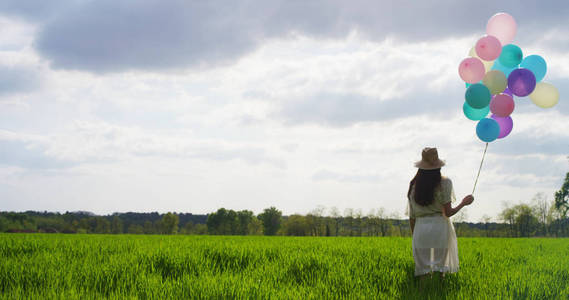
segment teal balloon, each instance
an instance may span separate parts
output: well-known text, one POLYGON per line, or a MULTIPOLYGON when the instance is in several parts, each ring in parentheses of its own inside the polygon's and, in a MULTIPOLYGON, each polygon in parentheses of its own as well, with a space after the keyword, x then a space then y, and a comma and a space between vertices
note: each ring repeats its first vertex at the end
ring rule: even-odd
POLYGON ((480 83, 476 83, 469 86, 465 93, 465 99, 469 106, 476 109, 481 109, 489 105, 491 98, 491 94, 488 88, 484 85, 480 83))
MULTIPOLYGON (((466 88, 467 88, 473 84, 470 83, 465 83, 466 88)), ((483 84, 482 83, 482 80, 477 83, 479 83, 483 84)))
POLYGON ((500 64, 499 60, 495 60, 491 70, 498 70, 503 72, 506 77, 507 78, 511 72, 517 68, 518 67, 506 67, 501 64, 500 64))
POLYGON ((466 117, 471 120, 476 121, 480 120, 484 118, 488 115, 490 111, 490 107, 488 106, 485 107, 480 109, 476 109, 469 106, 467 102, 464 102, 463 107, 463 112, 466 117))
POLYGON ((488 118, 482 118, 478 123, 476 127, 476 133, 479 139, 486 143, 491 142, 497 139, 500 133, 500 127, 498 123, 494 119, 488 118))
POLYGON ((503 46, 502 51, 498 59, 501 65, 511 68, 518 66, 521 62, 523 58, 523 54, 521 49, 517 46, 512 44, 508 44, 508 45, 503 46))
POLYGON ((541 81, 544 77, 546 73, 547 69, 547 66, 545 61, 541 56, 537 55, 532 55, 525 57, 522 61, 520 65, 521 68, 525 68, 530 70, 531 71, 532 71, 536 78, 536 82, 537 82, 541 81))

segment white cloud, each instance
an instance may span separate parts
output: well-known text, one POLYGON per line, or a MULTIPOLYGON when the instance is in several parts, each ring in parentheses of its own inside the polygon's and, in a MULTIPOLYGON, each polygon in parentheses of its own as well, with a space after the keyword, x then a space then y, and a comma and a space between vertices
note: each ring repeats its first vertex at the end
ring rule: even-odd
POLYGON ((42 82, 41 78, 37 71, 31 68, 25 67, 11 67, 0 65, 0 97, 4 95, 8 95, 22 93, 26 93, 38 90, 41 86, 42 82))
POLYGON ((57 8, 63 3, 57 2, 51 6, 41 5, 35 7, 11 1, 0 7, 8 15, 21 15, 44 24, 36 44, 40 53, 52 62, 52 67, 84 70, 95 72, 119 72, 131 70, 160 70, 190 67, 199 68, 230 64, 258 48, 264 41, 294 34, 298 34, 319 39, 341 39, 353 31, 361 32, 366 38, 376 41, 381 41, 390 36, 398 36, 410 40, 433 40, 470 34, 482 27, 487 19, 496 12, 506 10, 531 25, 529 32, 540 32, 549 26, 563 26, 566 22, 567 6, 558 1, 551 2, 525 1, 523 6, 516 1, 489 2, 485 4, 442 1, 416 2, 394 1, 390 3, 363 0, 354 2, 334 1, 293 2, 289 1, 243 1, 239 2, 213 1, 201 2, 144 0, 136 3, 103 0, 99 1, 68 1, 65 9, 57 8))
POLYGON ((0 15, 0 52, 3 56, 8 52, 16 53, 25 49, 31 45, 36 33, 36 26, 10 18, 4 17, 0 15))
MULTIPOLYGON (((150 59, 184 49, 153 47, 154 35, 132 37, 138 48, 94 48, 63 60, 31 46, 34 41, 52 37, 49 26, 74 21, 66 12, 26 11, 26 24, 11 17, 0 19, 8 27, 0 33, 0 64, 17 70, 32 69, 42 80, 43 86, 0 97, 0 143, 4 143, 0 172, 0 197, 10 203, 5 209, 90 210, 103 214, 115 211, 182 211, 205 214, 221 207, 259 211, 274 204, 286 214, 308 212, 318 205, 368 209, 381 207, 403 214, 408 183, 416 171, 413 166, 424 146, 437 146, 447 165, 442 172, 452 178, 458 198, 471 192, 484 146, 475 136, 475 123, 462 116, 464 86, 457 75, 457 65, 484 30, 483 23, 491 13, 482 8, 466 19, 458 13, 435 24, 433 15, 424 16, 398 29, 388 27, 410 18, 415 10, 406 11, 399 22, 392 21, 401 10, 382 12, 395 15, 377 23, 354 4, 340 4, 323 11, 304 10, 304 5, 279 7, 273 2, 278 12, 262 33, 268 38, 244 40, 247 45, 235 48, 231 39, 224 47, 223 64, 212 68, 187 68, 198 61, 215 64, 217 58, 208 54, 213 44, 208 44, 188 56, 179 53, 163 61, 150 59), (123 51, 112 57, 103 52, 110 49, 123 51), (454 28, 457 17, 465 23, 454 28), (416 33, 412 32, 422 22, 426 24, 416 33), (150 45, 150 52, 136 52, 150 45)), ((483 214, 498 215, 502 201, 528 200, 537 192, 553 193, 567 169, 568 134, 563 130, 569 120, 565 96, 556 108, 541 110, 525 99, 517 99, 513 132, 506 139, 491 143, 477 189, 475 205, 469 208, 469 219, 478 220, 483 214)), ((557 83, 563 96, 569 69, 563 67, 565 60, 563 38, 547 32, 544 39, 527 44, 528 53, 542 53, 550 65, 547 79, 557 83)), ((78 23, 78 32, 90 32, 100 13, 78 23)), ((136 34, 138 22, 129 23, 110 40, 116 42, 125 33, 136 34)), ((238 38, 260 29, 251 24, 235 33, 238 38)), ((90 2, 87 7, 112 7, 123 4, 90 2)), ((241 19, 230 19, 224 26, 240 23, 241 19)), ((211 41, 224 36, 212 31, 211 41)), ((74 39, 66 42, 80 44, 86 40, 74 39)), ((370 15, 379 8, 370 4, 370 15)), ((10 15, 25 13, 14 8, 10 15)), ((547 16, 531 15, 533 21, 547 16)), ((150 1, 138 8, 144 12, 150 1)), ((107 41, 109 36, 94 36, 107 41)), ((68 54, 69 49, 56 55, 68 54)))
POLYGON ((369 173, 365 172, 361 174, 360 173, 344 174, 336 172, 322 169, 318 171, 312 176, 313 180, 318 181, 330 180, 335 181, 342 182, 340 183, 351 182, 355 183, 362 182, 368 182, 378 184, 382 176, 376 172, 369 173))

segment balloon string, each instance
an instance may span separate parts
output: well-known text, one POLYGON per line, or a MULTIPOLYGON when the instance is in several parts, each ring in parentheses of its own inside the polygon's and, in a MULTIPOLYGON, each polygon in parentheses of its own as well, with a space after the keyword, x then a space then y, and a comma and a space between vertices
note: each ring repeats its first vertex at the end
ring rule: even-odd
POLYGON ((473 189, 472 193, 473 195, 476 188, 477 183, 481 170, 484 160, 488 146, 488 143, 486 143, 486 144, 483 155, 478 172, 478 174, 477 174, 473 189))

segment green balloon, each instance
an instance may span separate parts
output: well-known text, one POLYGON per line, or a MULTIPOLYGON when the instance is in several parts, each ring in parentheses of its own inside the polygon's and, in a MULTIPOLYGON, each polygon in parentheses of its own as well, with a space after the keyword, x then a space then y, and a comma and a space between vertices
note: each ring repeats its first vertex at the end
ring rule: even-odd
POLYGON ((489 106, 486 106, 480 109, 477 109, 470 107, 466 101, 463 105, 463 110, 464 114, 467 118, 471 120, 476 121, 480 120, 484 118, 489 114, 490 108, 489 106))
POLYGON ((465 95, 465 99, 468 104, 471 108, 477 109, 481 109, 489 105, 491 98, 491 94, 489 90, 485 85, 480 83, 476 83, 469 86, 466 91, 465 95))
POLYGON ((523 54, 521 49, 517 46, 513 44, 509 44, 504 46, 503 45, 502 51, 498 59, 500 64, 504 66, 505 67, 513 68, 519 65, 521 62, 523 58, 523 54))
MULTIPOLYGON (((471 85, 473 84, 469 83, 465 83, 466 88, 467 88, 471 85)), ((482 79, 480 82, 479 80, 479 83, 483 83, 482 79)))
POLYGON ((488 87, 492 95, 497 94, 503 92, 507 86, 507 79, 503 72, 499 70, 491 70, 486 73, 486 74, 483 79, 483 84, 488 87))

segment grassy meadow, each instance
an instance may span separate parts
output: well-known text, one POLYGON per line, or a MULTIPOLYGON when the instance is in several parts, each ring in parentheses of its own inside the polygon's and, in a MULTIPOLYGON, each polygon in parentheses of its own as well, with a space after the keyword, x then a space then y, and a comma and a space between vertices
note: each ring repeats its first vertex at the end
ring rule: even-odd
POLYGON ((276 299, 347 298, 384 299, 388 298, 463 299, 569 299, 569 239, 529 239, 459 238, 460 271, 443 279, 435 278, 420 282, 415 279, 410 238, 331 237, 196 236, 88 235, 34 234, 0 234, 0 298, 12 299, 33 298, 139 298, 143 299, 188 298, 267 298, 276 299))

